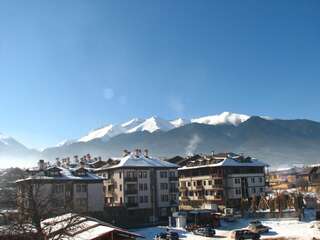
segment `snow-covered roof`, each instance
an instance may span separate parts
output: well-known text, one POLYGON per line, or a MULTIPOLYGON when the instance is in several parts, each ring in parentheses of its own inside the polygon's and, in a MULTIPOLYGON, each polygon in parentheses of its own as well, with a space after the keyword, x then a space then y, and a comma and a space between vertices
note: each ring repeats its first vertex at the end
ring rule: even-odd
POLYGON ((108 233, 113 232, 117 232, 126 237, 131 238, 131 237, 138 238, 136 237, 143 238, 141 235, 116 227, 110 224, 106 223, 94 218, 89 217, 71 213, 68 213, 63 215, 47 219, 41 222, 43 228, 45 233, 47 232, 54 235, 64 229, 67 235, 63 235, 61 239, 70 240, 85 240, 96 239, 100 237, 106 237, 108 233))
POLYGON ((210 167, 220 167, 218 166, 225 167, 265 167, 269 166, 265 163, 259 160, 255 159, 251 159, 247 161, 242 161, 235 159, 229 158, 225 158, 225 159, 217 163, 203 165, 191 166, 185 166, 178 169, 178 170, 191 169, 201 168, 210 167))
POLYGON ((87 181, 94 180, 94 181, 98 180, 102 180, 102 178, 88 171, 86 174, 86 175, 81 176, 77 176, 74 172, 79 169, 66 169, 68 168, 54 166, 50 168, 56 168, 60 170, 60 175, 58 176, 48 176, 44 174, 44 171, 39 171, 37 174, 33 175, 30 176, 24 179, 21 179, 16 182, 19 182, 29 180, 37 179, 38 180, 83 180, 87 181))
POLYGON ((137 155, 133 153, 131 153, 126 156, 120 159, 120 161, 118 164, 114 165, 104 168, 105 169, 123 168, 132 167, 138 167, 157 168, 178 168, 179 166, 175 164, 165 161, 155 158, 150 157, 146 157, 142 154, 137 155))

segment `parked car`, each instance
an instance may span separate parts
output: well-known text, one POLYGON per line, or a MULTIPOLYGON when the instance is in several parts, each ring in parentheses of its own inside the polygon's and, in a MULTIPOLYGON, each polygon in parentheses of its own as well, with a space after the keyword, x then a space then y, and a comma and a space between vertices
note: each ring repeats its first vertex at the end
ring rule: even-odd
POLYGON ((155 235, 154 240, 179 240, 179 236, 177 232, 173 232, 169 231, 170 232, 163 232, 155 235))
POLYGON ((271 228, 262 224, 260 221, 256 220, 255 221, 251 221, 248 226, 247 229, 251 230, 253 232, 258 233, 260 234, 269 232, 269 231, 271 228))
POLYGON ((196 236, 197 235, 208 237, 213 237, 215 234, 215 230, 211 227, 202 227, 204 228, 199 228, 194 230, 193 232, 196 236))
POLYGON ((240 230, 235 230, 231 231, 230 235, 230 239, 241 240, 250 239, 255 240, 259 240, 260 238, 260 234, 258 233, 252 232, 251 230, 245 229, 238 229, 240 230))

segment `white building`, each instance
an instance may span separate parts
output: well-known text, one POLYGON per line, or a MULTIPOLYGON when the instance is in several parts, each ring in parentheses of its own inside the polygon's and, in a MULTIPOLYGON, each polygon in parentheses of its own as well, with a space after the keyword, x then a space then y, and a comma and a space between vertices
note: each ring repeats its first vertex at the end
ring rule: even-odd
POLYGON ((100 212, 104 210, 104 202, 103 179, 97 176, 82 166, 72 169, 56 166, 46 167, 42 159, 39 162, 39 167, 35 169, 27 170, 29 177, 17 181, 17 187, 18 191, 17 196, 19 211, 34 211, 36 210, 34 205, 48 209, 53 213, 62 213, 69 210, 77 212, 100 212))
POLYGON ((143 155, 140 149, 132 153, 126 152, 124 157, 116 161, 112 164, 95 170, 97 174, 104 178, 106 203, 108 207, 121 207, 126 209, 128 215, 133 216, 143 222, 151 222, 163 218, 167 219, 171 214, 172 210, 178 208, 178 173, 177 171, 178 165, 150 157, 147 151, 143 155))

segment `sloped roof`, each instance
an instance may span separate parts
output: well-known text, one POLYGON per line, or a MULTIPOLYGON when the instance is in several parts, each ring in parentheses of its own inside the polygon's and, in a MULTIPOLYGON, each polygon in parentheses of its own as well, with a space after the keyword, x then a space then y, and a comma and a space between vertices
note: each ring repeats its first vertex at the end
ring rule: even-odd
POLYGON ((126 156, 120 159, 120 161, 118 164, 107 167, 105 169, 123 168, 132 167, 138 167, 157 168, 178 168, 179 166, 175 164, 165 161, 155 158, 150 157, 146 157, 142 154, 136 155, 133 153, 131 153, 126 156))
MULTIPOLYGON (((92 180, 103 180, 102 178, 89 171, 87 173, 85 176, 77 176, 73 174, 73 170, 74 171, 78 169, 66 169, 68 168, 54 166, 54 169, 60 169, 60 176, 46 176, 43 171, 39 171, 36 175, 30 176, 26 178, 15 181, 17 182, 21 182, 23 181, 36 179, 39 180, 87 180, 85 181, 92 180)), ((46 171, 47 169, 43 170, 46 171)))
POLYGON ((178 169, 178 170, 191 169, 201 168, 212 167, 220 167, 218 166, 227 167, 265 167, 269 166, 265 163, 259 160, 255 159, 251 159, 247 161, 242 161, 235 159, 231 158, 227 158, 217 163, 203 165, 191 166, 185 166, 178 169))

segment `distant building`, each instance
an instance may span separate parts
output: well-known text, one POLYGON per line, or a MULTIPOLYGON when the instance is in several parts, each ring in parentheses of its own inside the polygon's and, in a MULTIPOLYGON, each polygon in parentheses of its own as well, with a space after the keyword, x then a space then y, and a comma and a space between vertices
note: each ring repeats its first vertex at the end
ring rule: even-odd
POLYGON ((147 222, 154 222, 160 219, 166 219, 170 216, 172 211, 178 208, 178 173, 177 171, 178 165, 150 157, 147 150, 143 153, 138 149, 131 153, 126 150, 123 157, 115 161, 110 160, 107 165, 94 171, 99 175, 104 178, 106 204, 108 208, 117 208, 117 215, 119 216, 121 210, 125 209, 122 219, 137 219, 134 221, 147 222))
POLYGON ((266 184, 266 178, 265 169, 267 166, 265 163, 249 157, 246 158, 236 154, 231 153, 227 154, 214 154, 206 156, 201 156, 195 159, 186 162, 186 165, 178 169, 179 173, 180 209, 185 210, 224 207, 240 207, 242 199, 250 199, 254 196, 259 196, 265 192, 266 184))
POLYGON ((50 209, 51 212, 57 214, 70 210, 77 212, 103 212, 104 206, 103 179, 97 176, 84 167, 81 163, 77 168, 68 168, 60 166, 49 166, 42 160, 40 160, 37 168, 27 170, 28 177, 17 181, 17 195, 18 207, 21 212, 30 210, 34 201, 38 201, 41 204, 47 204, 46 208, 50 209))

